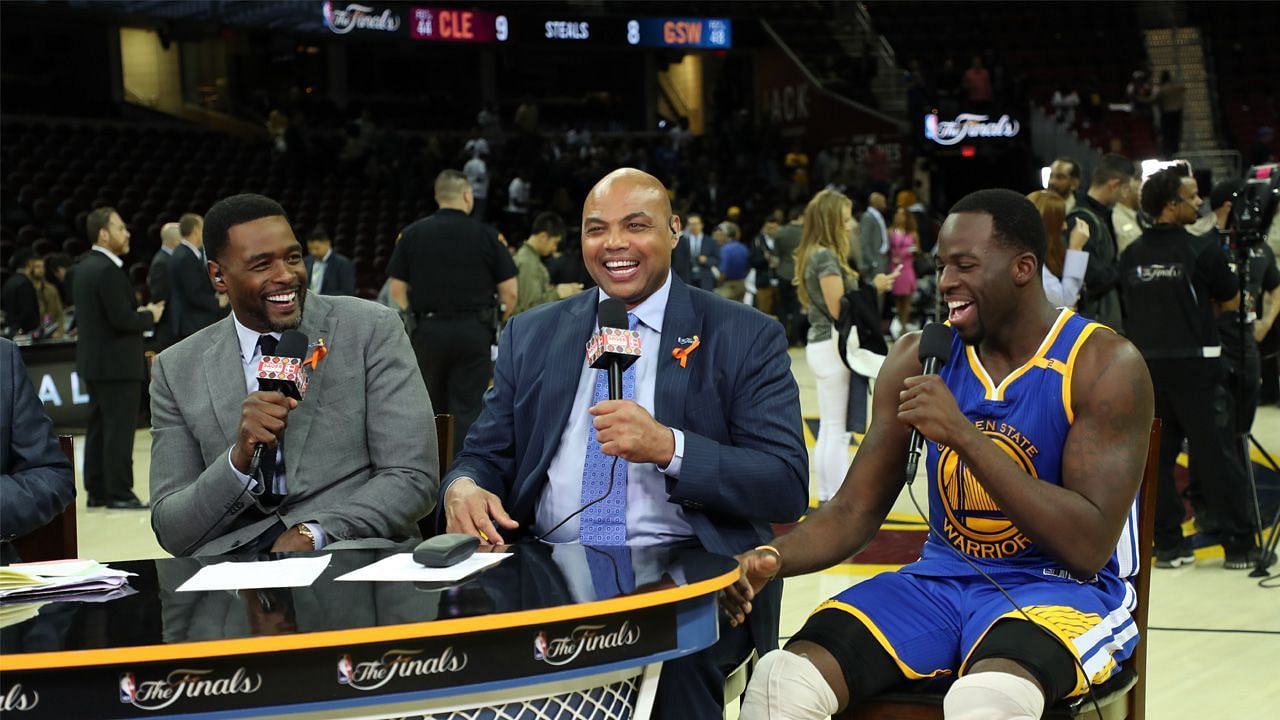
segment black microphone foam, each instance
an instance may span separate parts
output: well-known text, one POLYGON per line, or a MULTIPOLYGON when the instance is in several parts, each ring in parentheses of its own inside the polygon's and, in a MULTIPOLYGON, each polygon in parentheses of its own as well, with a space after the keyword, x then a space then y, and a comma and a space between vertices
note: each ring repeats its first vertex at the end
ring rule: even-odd
POLYGON ((924 327, 918 349, 918 357, 922 364, 927 363, 930 358, 937 360, 939 365, 945 364, 950 354, 953 333, 951 328, 942 323, 936 322, 930 322, 924 327))
POLYGON ((606 327, 627 330, 629 326, 625 305, 621 300, 614 298, 606 298, 599 303, 598 310, 598 325, 602 328, 606 327))
MULTIPOLYGON (((918 357, 923 366, 922 375, 936 374, 940 366, 944 364, 950 355, 953 330, 943 323, 931 322, 924 327, 918 348, 918 357)), ((905 480, 909 486, 914 480, 923 446, 924 439, 919 430, 913 427, 910 436, 905 480)))

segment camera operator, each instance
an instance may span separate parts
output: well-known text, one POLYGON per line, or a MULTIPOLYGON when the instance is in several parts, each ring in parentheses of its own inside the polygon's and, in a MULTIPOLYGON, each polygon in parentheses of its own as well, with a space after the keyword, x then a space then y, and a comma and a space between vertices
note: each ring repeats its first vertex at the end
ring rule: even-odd
POLYGON ((1225 312, 1218 317, 1219 334, 1233 380, 1228 386, 1240 411, 1236 416, 1240 422, 1235 433, 1249 433, 1257 409, 1261 378, 1259 341, 1268 333, 1280 311, 1280 270, 1277 266, 1274 251, 1259 237, 1243 236, 1232 227, 1233 201, 1244 185, 1241 180, 1228 180, 1215 185, 1210 197, 1210 204, 1216 222, 1213 234, 1217 234, 1242 287, 1241 309, 1225 312))
POLYGON ((1141 207, 1154 223, 1119 256, 1121 284, 1127 315, 1125 326, 1129 337, 1147 361, 1156 395, 1156 414, 1162 421, 1156 515, 1156 566, 1170 568, 1195 563, 1190 541, 1182 535, 1181 524, 1185 514, 1182 498, 1175 487, 1172 471, 1184 437, 1188 440, 1191 476, 1199 479, 1212 514, 1218 518, 1227 569, 1246 569, 1257 560, 1247 480, 1226 421, 1218 419, 1231 408, 1225 385, 1227 367, 1222 355, 1215 315, 1239 307, 1238 282, 1216 237, 1196 237, 1185 229, 1197 219, 1201 202, 1195 180, 1178 167, 1152 174, 1141 190, 1141 207))

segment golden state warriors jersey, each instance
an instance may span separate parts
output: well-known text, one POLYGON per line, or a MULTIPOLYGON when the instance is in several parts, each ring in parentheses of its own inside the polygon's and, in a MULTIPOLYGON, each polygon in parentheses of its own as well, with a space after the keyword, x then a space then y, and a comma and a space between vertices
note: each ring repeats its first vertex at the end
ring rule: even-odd
MULTIPOLYGON (((951 354, 940 375, 966 417, 1028 475, 1041 481, 1061 485, 1063 446, 1074 418, 1071 405, 1071 374, 1079 350, 1093 332, 1109 329, 1063 309, 1034 356, 996 385, 983 367, 975 349, 953 336, 951 354)), ((953 449, 929 442, 927 460, 930 530, 919 561, 903 568, 904 572, 926 575, 972 575, 974 570, 942 544, 950 544, 988 572, 1024 571, 1066 579, 1069 573, 1012 523, 953 449)), ((1135 502, 1116 550, 1100 574, 1118 580, 1137 574, 1137 523, 1135 502)))

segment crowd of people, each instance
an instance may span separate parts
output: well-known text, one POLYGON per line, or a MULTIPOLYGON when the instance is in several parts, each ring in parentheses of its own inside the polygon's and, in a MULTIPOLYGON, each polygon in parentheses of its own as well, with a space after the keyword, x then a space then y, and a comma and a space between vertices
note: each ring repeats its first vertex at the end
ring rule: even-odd
MULTIPOLYGON (((1081 174, 1072 160, 1060 159, 1048 190, 1027 197, 1005 190, 976 191, 951 208, 931 252, 921 248, 912 195, 872 192, 858 221, 851 197, 829 186, 784 217, 769 215, 749 245, 730 211, 710 232, 702 217, 674 211, 671 190, 649 172, 626 167, 606 174, 587 192, 580 216, 580 263, 595 287, 556 284, 547 262, 568 233, 559 213, 537 212, 515 253, 496 228, 477 217, 473 184, 464 171, 444 169, 433 182, 438 211, 404 228, 390 263, 387 306, 346 296, 348 271, 321 227, 298 237, 279 203, 257 194, 233 195, 162 230, 168 252, 151 271, 168 282, 167 299, 140 306, 119 261, 129 250, 129 232, 117 211, 101 207, 89 219, 93 249, 74 269, 79 365, 93 401, 84 473, 90 505, 138 509, 128 458, 144 372, 142 334, 168 319, 173 343, 150 364, 152 526, 162 547, 179 556, 395 545, 419 537, 421 521, 435 510, 441 527, 499 545, 525 537, 599 545, 678 544, 739 556, 743 579, 727 594, 719 641, 705 651, 665 664, 655 704, 661 717, 720 712, 723 676, 754 649, 764 657, 744 699, 743 717, 823 717, 901 680, 904 652, 913 668, 955 669, 960 657, 971 658, 946 703, 975 712, 1009 702, 1035 716, 1046 702, 1086 691, 1073 663, 1102 668, 1087 679, 1100 683, 1135 646, 1123 623, 1107 625, 1116 642, 1097 643, 1093 623, 1068 632, 1044 614, 1007 621, 1003 597, 984 599, 986 611, 957 624, 948 603, 991 592, 954 554, 1001 572, 1018 603, 1069 605, 1083 617, 1127 618, 1126 581, 1134 574, 1130 517, 1153 412, 1165 419, 1157 558, 1163 568, 1188 563, 1171 463, 1184 433, 1190 440, 1194 472, 1234 569, 1257 561, 1256 527, 1234 475, 1239 447, 1220 442, 1234 430, 1202 414, 1227 366, 1205 350, 1218 339, 1209 301, 1234 310, 1238 295, 1219 237, 1188 234, 1201 205, 1193 181, 1169 169, 1150 178, 1139 193, 1147 221, 1136 240, 1119 250, 1111 210, 1134 185, 1131 162, 1107 155, 1073 196, 1081 174), (931 517, 998 502, 1000 521, 1029 534, 982 549, 987 535, 965 526, 930 533, 921 561, 835 596, 778 652, 779 585, 772 577, 809 572, 840 561, 866 544, 901 489, 910 429, 927 437, 931 517), (931 261, 949 325, 942 353, 971 359, 947 364, 942 376, 921 376, 920 343, 901 311, 921 254, 931 261), (580 355, 597 324, 597 302, 620 299, 645 351, 625 375, 619 400, 580 355), (788 354, 788 306, 807 321, 805 357, 819 385, 819 438, 810 464, 788 354), (295 330, 303 332, 311 378, 306 399, 260 387, 254 368, 295 330), (1017 465, 982 431, 994 391, 1004 427, 1035 447, 1030 466, 1017 465), (433 433, 409 433, 443 409, 458 419, 456 458, 442 478, 433 433), (1197 293, 1184 297, 1132 268, 1180 260, 1197 293), (1190 302, 1187 349, 1147 308, 1190 302), (793 522, 807 508, 809 466, 816 472, 822 508, 791 534, 774 540, 769 523, 793 522), (909 651, 903 611, 933 626, 934 651, 909 651), (867 432, 852 467, 848 462, 849 431, 861 422, 867 432), (960 466, 969 485, 962 497, 940 492, 960 466), (891 350, 881 345, 892 319, 905 332, 891 350), (969 583, 959 597, 942 586, 959 574, 969 583), (848 327, 847 314, 861 310, 871 328, 848 327), (1049 297, 1051 278, 1079 299, 1049 297), (1028 477, 1047 481, 1048 491, 1028 492, 1028 477), (907 598, 935 599, 913 611, 907 598)), ((1273 257, 1260 276, 1262 325, 1273 323, 1280 289, 1273 257)), ((1229 188, 1213 194, 1217 209, 1231 202, 1229 188)))
MULTIPOLYGON (((948 706, 976 713, 1005 702, 1034 717, 1045 704, 1100 683, 1134 649, 1125 588, 1135 572, 1131 513, 1153 415, 1163 419, 1155 558, 1160 568, 1192 563, 1172 466, 1186 437, 1198 525, 1219 535, 1229 569, 1263 562, 1240 436, 1249 430, 1262 376, 1258 346, 1280 314, 1280 272, 1264 243, 1245 249, 1256 271, 1242 294, 1227 259, 1239 250, 1228 225, 1239 182, 1214 186, 1205 218, 1194 179, 1172 168, 1141 182, 1130 159, 1111 153, 1085 173, 1079 159, 1058 158, 1042 191, 982 190, 956 202, 935 234, 927 205, 909 189, 862 174, 863 188, 849 188, 837 148, 809 156, 795 147, 745 171, 773 177, 763 189, 721 182, 712 158, 739 163, 734 151, 674 132, 653 145, 595 140, 577 127, 560 139, 529 135, 495 141, 475 132, 430 183, 437 210, 400 231, 378 302, 355 298, 354 268, 321 226, 294 229, 285 208, 261 194, 237 194, 163 226, 144 290, 133 287, 122 266, 131 244, 126 221, 112 207, 97 208, 85 223, 91 250, 69 267, 27 256, 3 294, 24 324, 69 330, 48 311, 70 290, 79 373, 91 397, 84 477, 90 508, 149 509, 158 543, 176 556, 391 546, 439 527, 497 545, 526 538, 593 545, 674 544, 738 556, 743 578, 726 595, 720 638, 710 649, 664 665, 655 707, 663 717, 719 713, 724 675, 754 649, 764 657, 744 701, 743 717, 823 717, 903 679, 902 663, 935 672, 969 668, 948 696, 948 706), (930 516, 961 518, 930 533, 920 561, 824 602, 783 651, 776 650, 782 576, 821 570, 866 546, 902 487, 911 429, 926 437, 930 516), (619 400, 581 356, 604 299, 621 300, 644 351, 625 375, 619 400), (254 369, 296 330, 304 334, 310 397, 262 389, 254 369), (1033 610, 1015 621, 967 562, 998 572, 1020 606, 1065 605, 1082 617, 1111 618, 1068 631, 1033 610), (149 378, 152 442, 149 507, 133 493, 132 447, 142 383, 149 378), (798 344, 816 381, 820 424, 812 457, 805 447, 789 347, 798 344), (949 322, 942 354, 953 359, 940 376, 922 377, 918 328, 934 316, 949 322), (796 531, 775 540, 770 524, 794 522, 808 507, 810 469, 820 507, 796 531), (999 426, 1034 448, 1023 464, 997 446, 999 426), (913 649, 903 612, 926 622, 933 650, 913 649), (976 507, 1011 533, 999 541, 964 519, 976 507), (434 413, 454 416, 454 447, 435 447, 434 413), (982 602, 985 611, 957 620, 957 597, 982 602), (162 349, 148 366, 142 351, 149 331, 162 349), (854 431, 864 435, 852 466, 848 451, 854 431), (1029 478, 1046 481, 1047 491, 1028 492, 1029 478), (1102 669, 1079 679, 1074 663, 1102 669), (441 478, 440 453, 456 458, 441 478)), ((32 497, 24 528, 70 501, 62 487, 6 467, 6 497, 32 497)))

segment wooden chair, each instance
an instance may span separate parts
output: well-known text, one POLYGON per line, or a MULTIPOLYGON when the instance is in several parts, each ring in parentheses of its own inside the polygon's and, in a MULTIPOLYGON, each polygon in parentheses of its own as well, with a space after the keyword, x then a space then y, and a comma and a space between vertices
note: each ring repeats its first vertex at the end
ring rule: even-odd
MULTIPOLYGON (((439 479, 443 479, 453 460, 454 419, 450 414, 437 414, 434 419, 438 445, 439 467, 439 479)), ((444 531, 443 527, 437 527, 436 514, 435 509, 417 522, 423 538, 428 538, 444 531)), ((438 498, 437 502, 441 502, 444 498, 438 498)))
MULTIPOLYGON (((15 549, 24 562, 35 562, 76 558, 78 554, 78 547, 76 517, 76 505, 73 501, 62 513, 40 528, 20 538, 16 539, 13 543, 15 549)), ((72 465, 74 478, 75 458, 73 439, 71 435, 60 435, 59 440, 60 446, 72 465)))
MULTIPOLYGON (((1146 660, 1146 641, 1154 534, 1154 514, 1158 469, 1160 421, 1155 419, 1151 428, 1148 453, 1138 498, 1139 510, 1138 574, 1133 582, 1138 603, 1132 618, 1139 631, 1139 642, 1132 655, 1111 678, 1093 688, 1104 720, 1145 720, 1146 660)), ((865 701, 837 716, 836 720, 943 720, 942 701, 954 678, 948 677, 910 683, 903 688, 865 701)), ((1044 718, 1051 720, 1078 718, 1085 720, 1097 718, 1093 701, 1086 696, 1057 702, 1045 710, 1044 718)))

